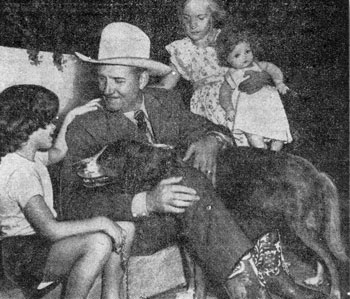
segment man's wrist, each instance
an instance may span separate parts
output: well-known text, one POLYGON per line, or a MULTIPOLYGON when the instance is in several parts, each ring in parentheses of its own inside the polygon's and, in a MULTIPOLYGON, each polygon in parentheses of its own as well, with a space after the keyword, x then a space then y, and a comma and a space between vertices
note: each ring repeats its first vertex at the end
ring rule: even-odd
POLYGON ((132 201, 131 209, 133 217, 145 217, 149 216, 149 211, 147 207, 147 192, 142 192, 135 195, 132 201))

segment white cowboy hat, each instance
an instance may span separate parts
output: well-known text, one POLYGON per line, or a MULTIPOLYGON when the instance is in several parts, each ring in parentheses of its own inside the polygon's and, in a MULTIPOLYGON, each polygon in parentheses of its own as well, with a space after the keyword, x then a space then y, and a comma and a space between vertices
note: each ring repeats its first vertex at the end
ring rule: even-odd
POLYGON ((96 60, 76 52, 77 57, 86 62, 98 64, 121 65, 134 66, 146 69, 151 73, 149 74, 156 76, 156 75, 161 76, 165 75, 171 71, 170 67, 162 63, 150 59, 150 39, 142 30, 135 26, 124 22, 114 22, 105 27, 102 32, 99 46, 98 59, 96 60))

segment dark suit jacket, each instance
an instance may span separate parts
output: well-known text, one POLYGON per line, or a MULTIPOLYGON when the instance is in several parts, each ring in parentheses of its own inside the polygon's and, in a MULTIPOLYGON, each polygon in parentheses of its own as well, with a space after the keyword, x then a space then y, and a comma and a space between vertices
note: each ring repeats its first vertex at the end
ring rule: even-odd
MULTIPOLYGON (((134 194, 127 194, 115 189, 111 186, 88 190, 82 186, 72 165, 82 159, 92 156, 108 143, 121 139, 129 139, 141 141, 147 141, 147 137, 126 117, 120 112, 111 112, 104 109, 99 109, 76 118, 68 128, 67 135, 68 152, 63 164, 61 175, 61 193, 58 206, 60 218, 67 219, 78 219, 101 215, 109 217, 114 220, 136 220, 131 214, 131 204, 134 194)), ((159 89, 145 89, 144 94, 145 105, 157 142, 187 148, 190 144, 203 137, 211 131, 218 131, 230 135, 226 128, 214 124, 202 117, 194 114, 184 108, 181 96, 177 93, 159 89)))

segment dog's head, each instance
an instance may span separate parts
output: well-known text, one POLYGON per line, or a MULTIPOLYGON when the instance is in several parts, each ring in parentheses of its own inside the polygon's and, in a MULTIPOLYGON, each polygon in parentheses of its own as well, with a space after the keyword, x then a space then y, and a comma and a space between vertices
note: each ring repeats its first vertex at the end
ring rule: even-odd
POLYGON ((172 148, 164 145, 152 145, 130 140, 121 140, 111 143, 106 146, 98 153, 92 157, 81 161, 78 166, 77 173, 82 179, 84 186, 89 187, 95 187, 102 186, 113 183, 118 185, 127 192, 135 191, 139 187, 147 185, 152 186, 156 184, 166 173, 170 166, 174 165, 178 160, 175 153, 172 148))

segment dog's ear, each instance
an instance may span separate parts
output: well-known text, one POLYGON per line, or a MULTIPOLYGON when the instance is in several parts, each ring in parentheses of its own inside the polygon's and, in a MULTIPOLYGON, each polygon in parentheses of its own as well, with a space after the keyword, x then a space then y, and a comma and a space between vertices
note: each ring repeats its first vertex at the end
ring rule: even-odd
POLYGON ((103 171, 104 175, 117 178, 122 178, 126 161, 126 156, 124 148, 123 150, 124 145, 122 141, 120 141, 109 144, 104 151, 98 158, 97 162, 103 171))

